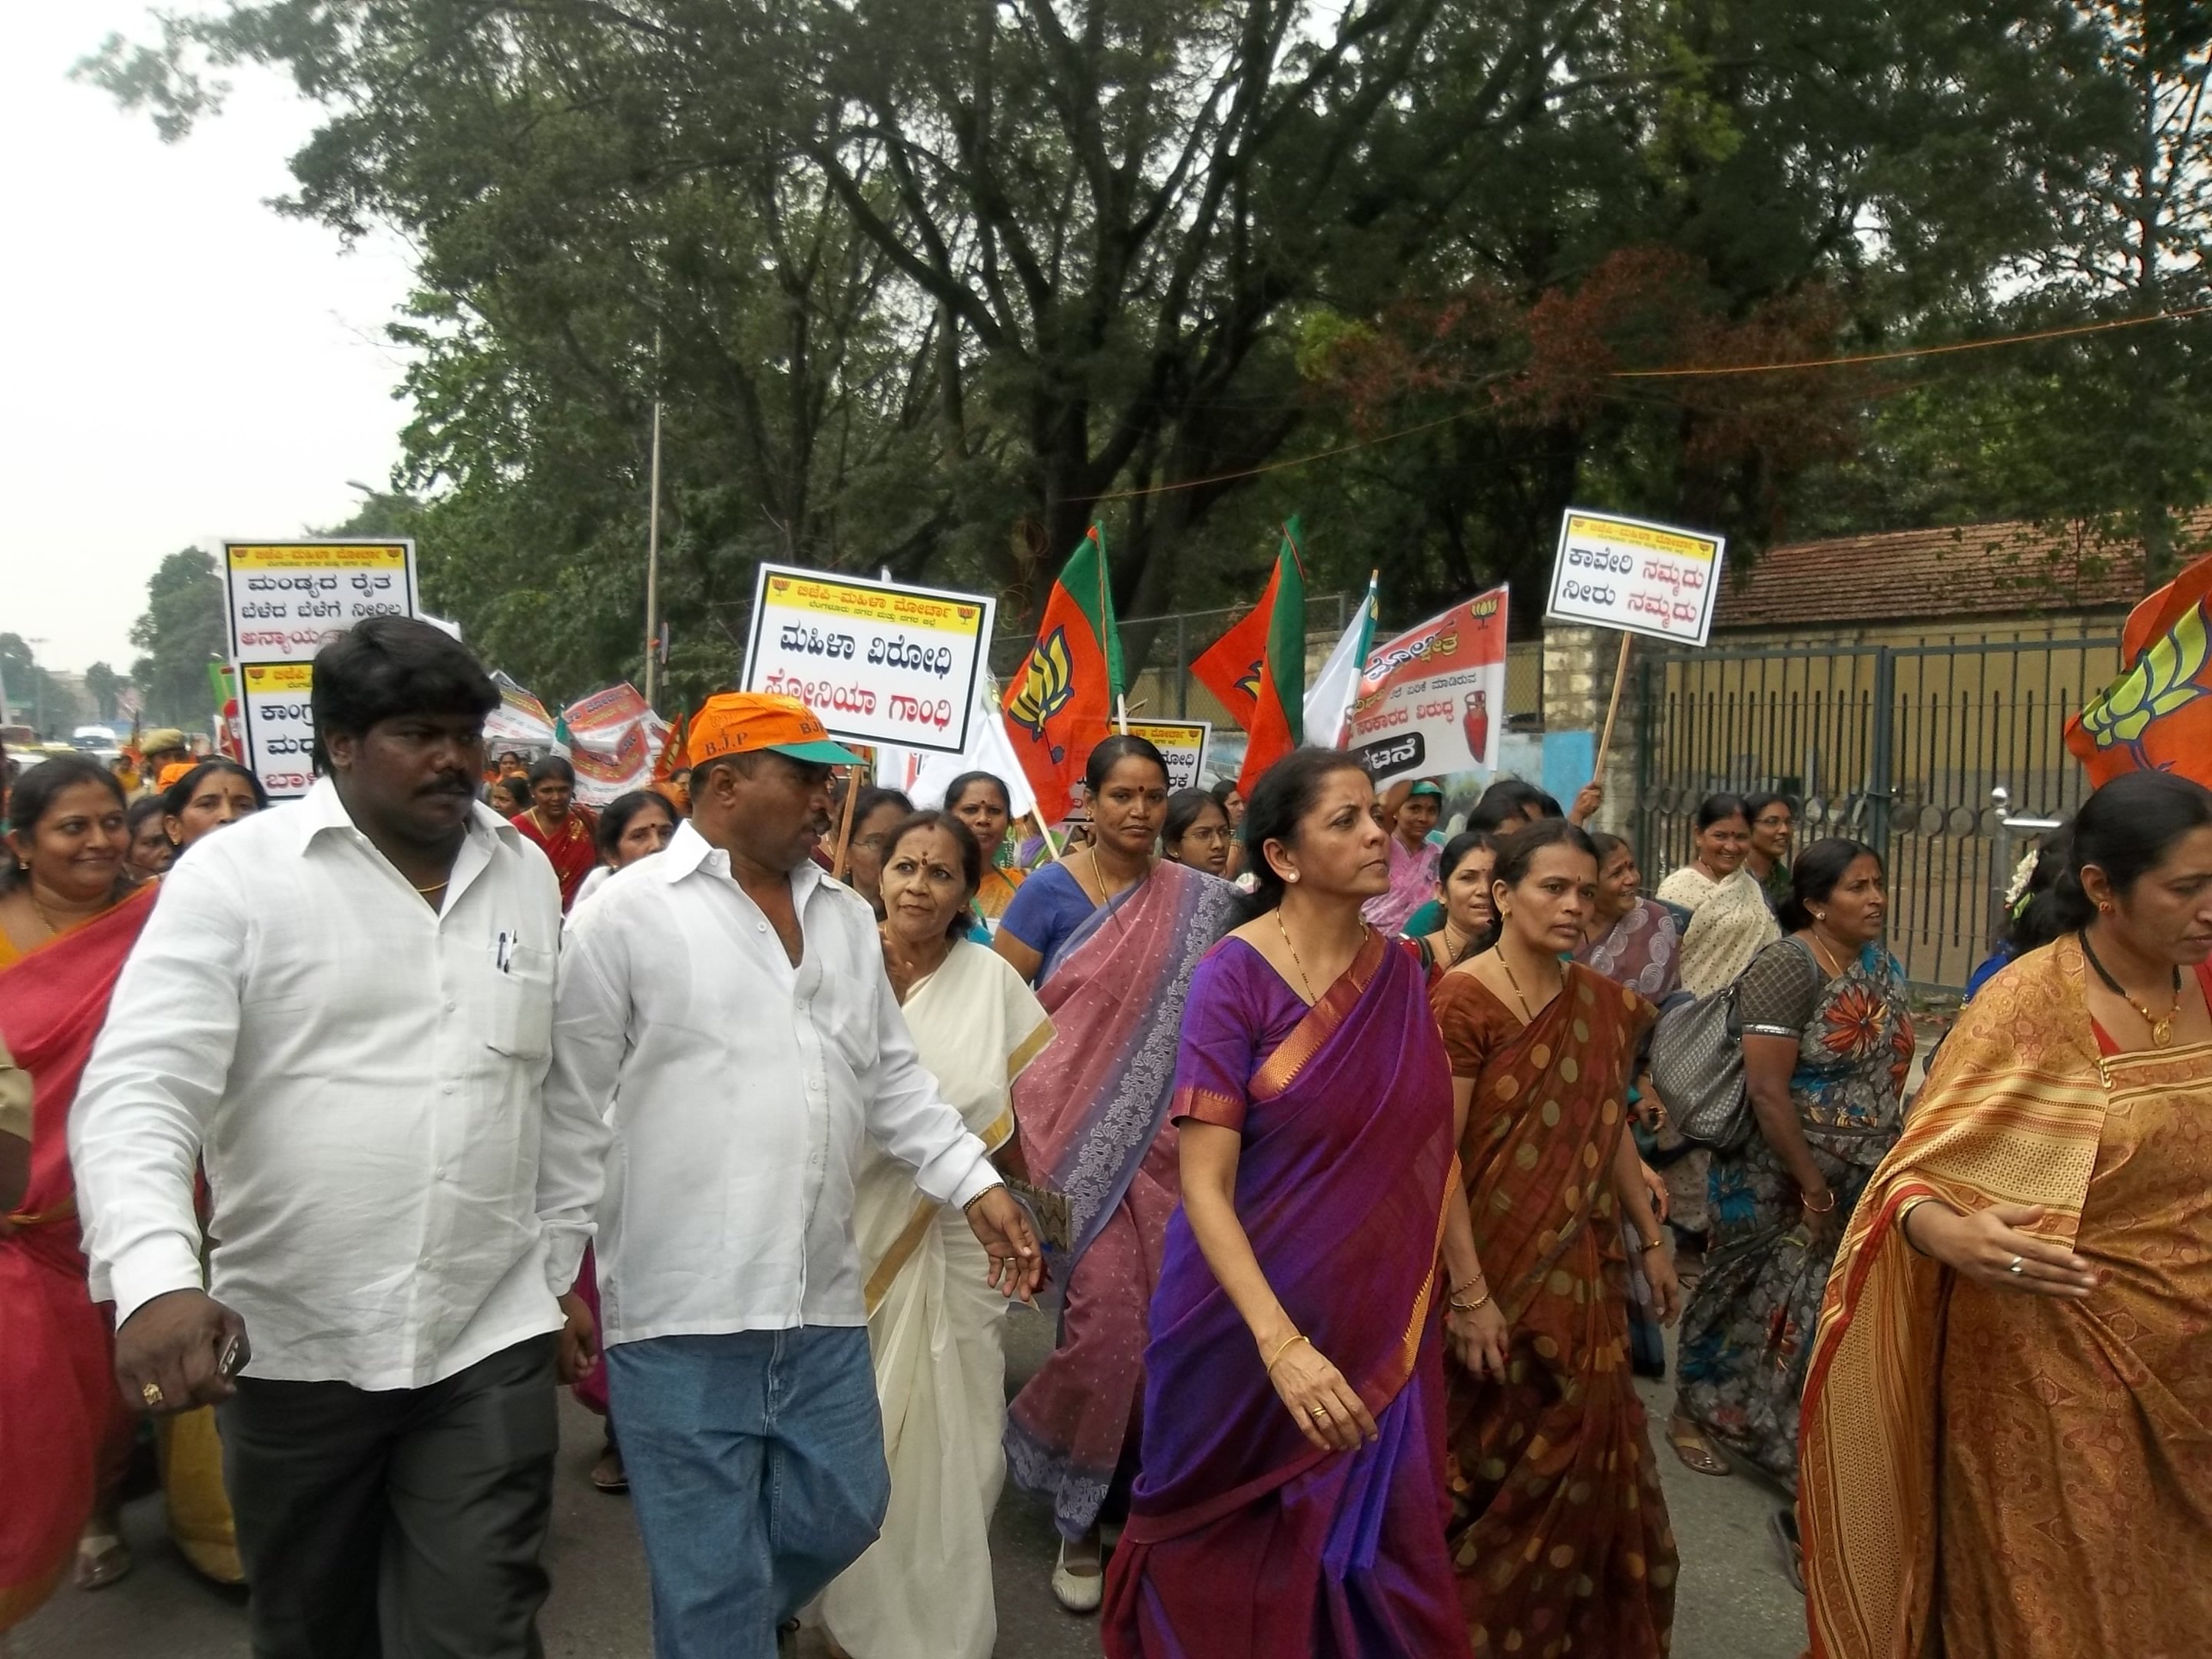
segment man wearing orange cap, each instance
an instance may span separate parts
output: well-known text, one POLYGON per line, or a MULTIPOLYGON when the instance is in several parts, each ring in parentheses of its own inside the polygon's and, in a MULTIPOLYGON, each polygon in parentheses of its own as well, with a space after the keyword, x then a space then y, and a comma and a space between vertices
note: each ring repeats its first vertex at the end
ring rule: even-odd
POLYGON ((991 1260, 991 1282, 1009 1296, 1033 1291, 1042 1265, 1031 1230, 975 1138, 922 1067, 888 981, 872 908, 809 860, 827 826, 830 766, 858 763, 801 703, 762 694, 714 696, 690 726, 692 815, 660 854, 617 872, 572 921, 561 967, 549 1108, 549 1133, 593 1121, 611 1126, 594 1147, 614 1173, 597 1214, 605 1363, 653 1581, 657 1656, 763 1655, 793 1640, 793 1617, 873 1540, 888 1499, 888 1477, 867 1338, 863 1276, 853 1232, 853 1166, 863 1134, 910 1166, 927 1200, 961 1206, 991 1260))

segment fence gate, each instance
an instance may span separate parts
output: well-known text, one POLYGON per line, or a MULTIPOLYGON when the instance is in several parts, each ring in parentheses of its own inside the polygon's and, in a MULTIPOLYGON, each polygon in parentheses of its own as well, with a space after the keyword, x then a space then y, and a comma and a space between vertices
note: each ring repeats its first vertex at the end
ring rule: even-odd
POLYGON ((1708 793, 1778 790, 1799 802, 1797 844, 1832 835, 1859 839, 1882 851, 1890 877, 1889 945, 1917 985, 1958 988, 1989 948, 1996 903, 2010 876, 2004 815, 2054 818, 2071 813, 2087 792, 2086 778, 2062 741, 2066 719, 2118 673, 2118 639, 2078 637, 2041 640, 1717 650, 1646 658, 1638 673, 1638 764, 1635 836, 1648 887, 1690 858, 1696 807, 1708 793))

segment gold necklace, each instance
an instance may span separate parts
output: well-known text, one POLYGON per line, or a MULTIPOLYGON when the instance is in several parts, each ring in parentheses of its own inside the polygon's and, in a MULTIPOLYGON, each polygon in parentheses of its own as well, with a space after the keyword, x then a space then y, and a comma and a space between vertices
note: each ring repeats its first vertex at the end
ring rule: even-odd
POLYGON ((1471 943, 1472 934, 1462 936, 1458 943, 1454 943, 1454 927, 1448 917, 1442 931, 1448 960, 1447 966, 1456 966, 1468 944, 1471 943))
POLYGON ((2172 1045, 2173 1024, 2181 1011, 2183 988, 2179 967, 2172 968, 2172 989, 2174 1003, 2164 1017, 2154 1017, 2144 1001, 2137 999, 2106 968, 2091 946, 2085 929, 2079 936, 2085 957, 2107 988, 2114 994, 2121 997, 2149 1029, 2154 1048, 2166 1048, 2172 1045))
MULTIPOLYGON (((1096 842, 1092 842, 1085 848, 1099 892, 1099 903, 1103 905, 1118 892, 1127 889, 1109 889, 1097 857, 1096 842)), ((1127 886, 1133 886, 1145 878, 1141 874, 1135 882, 1129 883, 1127 886)), ((1150 857, 1146 860, 1149 873, 1150 857)))
POLYGON ((27 882, 25 891, 38 918, 52 937, 58 939, 64 935, 63 927, 56 923, 52 916, 37 896, 35 887, 27 882))
POLYGON ((1533 1024, 1535 1015, 1521 988, 1502 949, 1498 947, 1494 951, 1523 1012, 1525 1024, 1533 1024))
POLYGON ((1808 941, 1823 966, 1832 977, 1840 977, 1845 971, 1823 947, 1816 932, 1808 931, 1808 941))
POLYGON ((1273 912, 1280 936, 1293 961, 1305 989, 1306 997, 1310 1006, 1319 1000, 1284 922, 1279 907, 1273 912))

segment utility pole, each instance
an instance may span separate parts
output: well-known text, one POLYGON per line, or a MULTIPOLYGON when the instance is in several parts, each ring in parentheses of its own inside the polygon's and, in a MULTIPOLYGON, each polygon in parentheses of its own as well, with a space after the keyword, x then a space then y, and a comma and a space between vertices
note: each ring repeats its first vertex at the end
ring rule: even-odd
POLYGON ((655 328, 653 364, 655 394, 653 404, 650 459, 648 537, 646 604, 646 653, 644 696, 648 706, 657 707, 659 662, 659 629, 658 591, 660 495, 662 405, 659 391, 660 331, 655 328))

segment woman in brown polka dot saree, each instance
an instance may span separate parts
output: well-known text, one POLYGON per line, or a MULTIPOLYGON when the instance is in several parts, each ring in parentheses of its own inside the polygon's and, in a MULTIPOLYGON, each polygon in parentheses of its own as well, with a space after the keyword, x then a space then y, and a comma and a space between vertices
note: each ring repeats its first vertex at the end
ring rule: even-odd
MULTIPOLYGON (((1550 953, 1548 930, 1562 932, 1581 903, 1583 854, 1564 838, 1521 864, 1500 859, 1501 940, 1443 977, 1431 994, 1456 1081, 1470 1099, 1460 1155, 1478 1254, 1510 1334, 1509 1366, 1503 1382, 1449 1367, 1450 1548, 1476 1655, 1603 1655, 1607 1659, 1655 1659, 1668 1651, 1678 1558, 1628 1358, 1623 1208, 1642 1241, 1659 1239, 1626 1133, 1626 1098, 1639 1037, 1654 1011, 1638 993, 1550 953)), ((1662 1248, 1646 1257, 1663 1310, 1671 1317, 1680 1297, 1662 1248)))

